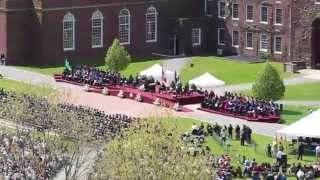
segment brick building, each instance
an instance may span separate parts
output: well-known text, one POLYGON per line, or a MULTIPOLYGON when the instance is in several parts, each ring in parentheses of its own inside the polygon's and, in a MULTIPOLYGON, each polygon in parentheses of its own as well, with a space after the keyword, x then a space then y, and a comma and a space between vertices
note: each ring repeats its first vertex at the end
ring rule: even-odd
POLYGON ((279 61, 304 61, 313 68, 320 68, 320 1, 318 0, 230 0, 217 0, 217 40, 217 50, 218 54, 229 55, 238 54, 256 57, 270 57, 279 61))
POLYGON ((68 57, 73 62, 85 61, 102 62, 106 53, 107 48, 110 46, 114 38, 118 38, 127 49, 132 56, 151 56, 156 53, 160 54, 175 55, 181 54, 190 55, 200 54, 215 51, 215 36, 211 33, 215 31, 215 24, 212 16, 207 16, 207 5, 205 1, 193 0, 67 0, 0 0, 0 53, 6 55, 8 63, 13 64, 57 64, 63 62, 64 57, 68 57))

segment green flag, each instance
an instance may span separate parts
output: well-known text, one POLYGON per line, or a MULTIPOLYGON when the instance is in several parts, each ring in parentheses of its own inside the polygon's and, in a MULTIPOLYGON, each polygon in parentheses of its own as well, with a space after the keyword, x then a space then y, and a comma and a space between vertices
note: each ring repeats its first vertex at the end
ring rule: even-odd
POLYGON ((65 68, 70 71, 72 70, 72 69, 69 62, 67 58, 65 58, 65 68))

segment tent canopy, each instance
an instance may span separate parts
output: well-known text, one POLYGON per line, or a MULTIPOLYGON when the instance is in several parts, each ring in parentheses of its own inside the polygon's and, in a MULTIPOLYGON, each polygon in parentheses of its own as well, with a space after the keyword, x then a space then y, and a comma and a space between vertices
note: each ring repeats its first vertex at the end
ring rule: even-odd
POLYGON ((315 111, 306 117, 305 117, 298 121, 282 129, 277 132, 278 134, 283 136, 300 137, 320 138, 320 108, 319 110, 315 111))
POLYGON ((190 85, 194 84, 195 86, 199 88, 203 88, 206 89, 215 87, 224 86, 225 84, 225 82, 218 79, 209 73, 207 72, 202 75, 196 78, 189 81, 189 82, 190 85))
POLYGON ((157 64, 156 64, 151 67, 147 69, 140 72, 140 75, 143 75, 148 77, 152 77, 156 80, 160 82, 165 78, 168 83, 169 81, 169 83, 175 80, 175 73, 171 71, 167 70, 164 69, 161 65, 157 64))

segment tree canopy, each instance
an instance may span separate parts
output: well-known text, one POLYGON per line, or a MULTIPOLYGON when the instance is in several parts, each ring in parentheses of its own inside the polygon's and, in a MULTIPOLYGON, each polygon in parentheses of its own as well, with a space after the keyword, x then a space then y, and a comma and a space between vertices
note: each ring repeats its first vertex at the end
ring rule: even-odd
POLYGON ((125 69, 131 61, 131 58, 126 49, 120 43, 118 39, 115 39, 112 44, 109 48, 106 55, 105 59, 105 63, 108 69, 109 69, 115 72, 118 72, 125 69))

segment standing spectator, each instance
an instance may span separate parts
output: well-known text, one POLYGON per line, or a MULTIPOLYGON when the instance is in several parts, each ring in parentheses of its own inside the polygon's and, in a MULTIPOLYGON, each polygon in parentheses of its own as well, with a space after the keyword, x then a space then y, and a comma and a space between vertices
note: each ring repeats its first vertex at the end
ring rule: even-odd
POLYGON ((229 139, 231 139, 232 141, 233 135, 233 128, 231 124, 230 124, 228 128, 228 133, 229 139))
POLYGON ((298 160, 303 160, 304 149, 304 145, 301 143, 299 143, 298 148, 298 160))
POLYGON ((268 144, 266 149, 266 153, 268 157, 272 157, 272 149, 271 144, 268 144))
POLYGON ((235 130, 236 134, 236 140, 239 140, 240 138, 240 131, 241 133, 240 127, 241 126, 237 125, 235 130))
POLYGON ((316 157, 317 160, 319 160, 320 152, 320 144, 318 144, 315 149, 316 157))
POLYGON ((0 62, 1 65, 5 65, 6 64, 5 59, 5 55, 3 54, 1 54, 0 58, 1 64, 0 62))

